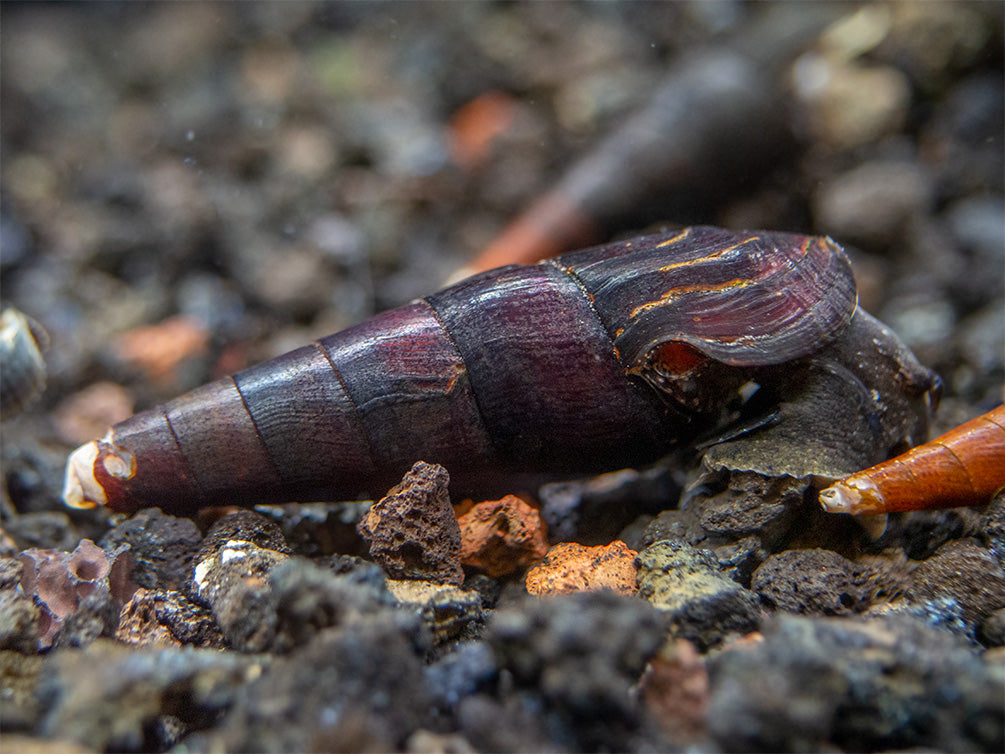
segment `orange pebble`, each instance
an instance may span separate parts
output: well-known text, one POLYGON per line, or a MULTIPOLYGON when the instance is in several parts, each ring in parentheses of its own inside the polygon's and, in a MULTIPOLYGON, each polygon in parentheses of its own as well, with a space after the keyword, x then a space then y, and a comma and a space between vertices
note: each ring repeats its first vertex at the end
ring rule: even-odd
POLYGON ((480 568, 493 578, 511 573, 544 557, 548 549, 545 526, 537 510, 513 495, 508 495, 500 500, 479 503, 459 518, 461 533, 461 563, 480 568))
POLYGON ((190 358, 205 353, 209 344, 209 335, 204 324, 198 320, 184 315, 176 315, 156 324, 137 328, 119 335, 116 344, 116 351, 121 359, 140 368, 155 381, 171 381, 181 363, 190 358))
POLYGON ((607 546, 588 547, 575 543, 561 543, 551 548, 543 561, 529 572, 526 579, 526 587, 529 593, 540 596, 607 589, 624 594, 634 594, 637 590, 635 560, 637 553, 620 540, 616 540, 607 546))

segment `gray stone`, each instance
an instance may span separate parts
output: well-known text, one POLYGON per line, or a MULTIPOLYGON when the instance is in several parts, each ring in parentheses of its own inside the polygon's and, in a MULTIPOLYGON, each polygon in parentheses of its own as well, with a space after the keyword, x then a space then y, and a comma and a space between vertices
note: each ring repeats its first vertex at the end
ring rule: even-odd
POLYGON ((1002 710, 1005 706, 1005 688, 1000 677, 969 646, 954 635, 907 616, 879 618, 813 618, 779 615, 765 623, 762 642, 739 650, 722 652, 708 658, 712 692, 707 718, 712 736, 725 751, 817 751, 835 745, 842 750, 863 751, 912 749, 963 751, 1001 751, 1003 746, 1002 710))
POLYGON ((637 558, 639 594, 670 617, 673 635, 693 641, 704 648, 716 645, 731 633, 747 633, 757 629, 761 616, 755 595, 719 572, 717 559, 712 552, 697 549, 680 541, 659 541, 640 553, 637 558))

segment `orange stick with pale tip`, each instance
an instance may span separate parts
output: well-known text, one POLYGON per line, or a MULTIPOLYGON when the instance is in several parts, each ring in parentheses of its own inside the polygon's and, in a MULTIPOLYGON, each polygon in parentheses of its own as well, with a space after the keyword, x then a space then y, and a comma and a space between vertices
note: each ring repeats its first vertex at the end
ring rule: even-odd
POLYGON ((870 514, 984 505, 1005 485, 1005 406, 1000 406, 985 414, 965 423, 945 434, 902 455, 852 475, 821 491, 820 502, 825 511, 837 513, 870 514))

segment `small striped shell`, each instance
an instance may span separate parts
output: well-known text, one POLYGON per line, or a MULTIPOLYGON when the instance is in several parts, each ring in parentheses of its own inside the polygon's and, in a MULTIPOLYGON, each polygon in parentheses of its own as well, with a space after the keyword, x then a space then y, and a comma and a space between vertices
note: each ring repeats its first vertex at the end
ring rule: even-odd
POLYGON ((2 312, 0 324, 0 408, 5 418, 19 412, 43 391, 46 380, 46 367, 42 352, 48 344, 48 337, 39 323, 14 308, 7 308, 2 312))

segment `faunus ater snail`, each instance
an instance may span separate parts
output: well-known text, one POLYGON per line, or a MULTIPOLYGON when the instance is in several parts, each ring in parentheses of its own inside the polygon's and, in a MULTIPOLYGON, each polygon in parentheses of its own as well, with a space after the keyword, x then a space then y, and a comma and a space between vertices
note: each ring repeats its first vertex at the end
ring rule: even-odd
POLYGON ((576 251, 533 265, 494 269, 129 418, 71 454, 63 497, 72 506, 104 505, 118 513, 155 505, 180 516, 207 505, 350 499, 383 492, 419 459, 446 466, 457 494, 484 494, 525 474, 580 475, 653 462, 674 447, 722 431, 718 463, 739 449, 736 464, 758 465, 744 454, 752 447, 786 472, 836 479, 888 457, 892 448, 924 440, 934 379, 892 332, 860 310, 849 259, 839 245, 825 237, 694 227, 576 251), (815 395, 833 403, 821 432, 815 423, 815 395), (822 438, 852 450, 815 448, 822 438))

